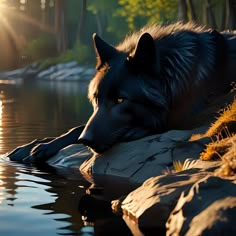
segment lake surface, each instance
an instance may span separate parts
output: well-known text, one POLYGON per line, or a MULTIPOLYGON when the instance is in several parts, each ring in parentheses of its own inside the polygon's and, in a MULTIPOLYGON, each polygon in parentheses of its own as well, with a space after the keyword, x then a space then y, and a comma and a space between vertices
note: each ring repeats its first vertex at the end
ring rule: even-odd
MULTIPOLYGON (((99 214, 106 210, 106 206, 110 206, 110 202, 103 202, 97 210, 95 209, 98 204, 93 202, 84 191, 91 185, 83 179, 77 171, 73 170, 60 170, 60 174, 55 169, 38 169, 35 167, 7 161, 3 155, 16 147, 31 141, 36 138, 43 138, 49 136, 57 136, 65 132, 72 127, 77 126, 86 122, 92 111, 91 107, 88 103, 87 98, 87 83, 71 82, 59 82, 37 81, 33 80, 19 80, 8 83, 5 81, 0 81, 0 187, 0 235, 17 236, 29 236, 78 235, 95 235, 94 231, 97 227, 92 227, 95 219, 100 219, 102 226, 97 228, 103 229, 101 235, 110 235, 113 231, 117 233, 121 230, 121 235, 130 235, 130 231, 125 227, 125 223, 119 218, 115 217, 118 223, 104 225, 104 219, 112 220, 112 217, 109 211, 106 216, 99 214), (93 213, 89 214, 86 208, 86 204, 92 208, 93 213), (81 214, 86 212, 86 216, 81 214)), ((99 225, 99 220, 96 220, 96 224, 99 225)))

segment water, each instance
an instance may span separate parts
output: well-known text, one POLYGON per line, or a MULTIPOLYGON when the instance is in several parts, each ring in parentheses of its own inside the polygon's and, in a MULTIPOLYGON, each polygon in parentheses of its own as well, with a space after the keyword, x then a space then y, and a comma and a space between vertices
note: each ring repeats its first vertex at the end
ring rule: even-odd
POLYGON ((91 113, 91 109, 86 97, 87 84, 65 82, 61 83, 41 82, 33 80, 17 80, 7 84, 6 81, 0 81, 0 110, 0 153, 2 156, 0 159, 0 235, 7 235, 11 236, 19 235, 25 236, 34 234, 47 236, 60 235, 78 235, 84 224, 81 215, 78 210, 79 199, 85 194, 85 189, 90 185, 78 174, 77 178, 64 177, 55 173, 36 169, 36 168, 6 161, 3 154, 7 153, 17 146, 24 144, 36 138, 41 138, 49 136, 57 136, 75 126, 85 123, 91 113))
POLYGON ((67 131, 71 128, 78 125, 86 123, 87 120, 92 110, 87 100, 87 83, 67 82, 29 81, 31 80, 25 81, 19 80, 15 83, 11 84, 0 84, 0 155, 7 152, 18 146, 28 142, 36 138, 43 138, 49 136, 57 136, 67 131))
MULTIPOLYGON (((68 181, 55 175, 40 171, 32 167, 27 167, 17 164, 12 163, 10 165, 2 160, 0 164, 0 235, 18 236, 39 235, 49 236, 58 235, 73 235, 80 230, 83 225, 82 218, 78 211, 78 204, 79 200, 84 194, 84 189, 78 187, 78 180, 70 180, 70 185, 68 185, 68 181)), ((87 186, 84 182, 83 187, 87 186)))
MULTIPOLYGON (((96 220, 97 228, 99 228, 99 219, 102 223, 102 232, 112 232, 114 228, 106 226, 104 226, 104 219, 112 220, 109 201, 98 204, 84 192, 91 185, 84 180, 76 170, 64 169, 60 169, 60 171, 53 169, 38 169, 35 167, 7 161, 3 155, 18 146, 31 141, 36 138, 43 138, 49 136, 57 136, 65 132, 72 127, 85 123, 91 112, 91 107, 88 103, 87 98, 87 84, 76 82, 57 82, 37 81, 33 80, 19 80, 8 83, 5 81, 0 81, 0 235, 16 236, 29 236, 78 235, 88 235, 88 231, 93 233, 94 227, 88 226, 96 220), (97 210, 95 208, 99 206, 97 210)), ((115 217, 119 223, 118 225, 119 229, 126 226, 120 218, 115 217)), ((111 235, 106 233, 102 235, 111 235)))

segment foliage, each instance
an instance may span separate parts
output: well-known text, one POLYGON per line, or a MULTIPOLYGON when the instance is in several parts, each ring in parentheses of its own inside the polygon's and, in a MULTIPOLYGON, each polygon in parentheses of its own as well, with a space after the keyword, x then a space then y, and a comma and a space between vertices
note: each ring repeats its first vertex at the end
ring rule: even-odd
MULTIPOLYGON (((62 54, 59 59, 66 60, 73 58, 80 61, 85 58, 85 63, 90 61, 92 45, 91 40, 91 36, 95 31, 108 42, 114 45, 121 41, 129 31, 133 31, 147 24, 168 24, 178 20, 180 9, 180 1, 174 0, 117 0, 82 1, 74 0, 67 1, 63 0, 27 1, 16 0, 12 1, 4 1, 6 9, 2 13, 6 22, 9 27, 15 34, 20 36, 27 45, 24 49, 20 51, 22 57, 30 59, 29 63, 47 57, 52 57, 55 53, 55 48, 57 45, 57 51, 62 54), (78 51, 78 37, 79 38, 81 47, 78 51), (55 38, 48 33, 55 34, 55 38), (63 47, 59 47, 63 43, 63 47)), ((236 11, 233 1, 211 0, 213 1, 199 0, 186 0, 186 12, 188 20, 195 20, 196 23, 206 25, 221 30, 227 28, 236 29, 235 11, 236 11)), ((2 58, 7 58, 3 54, 2 58)), ((18 60, 17 55, 14 60, 18 60)), ((5 22, 2 22, 3 27, 5 22)))
POLYGON ((120 0, 118 1, 121 7, 122 8, 118 9, 116 14, 126 18, 128 25, 131 30, 134 30, 145 22, 148 23, 160 23, 158 24, 168 23, 172 22, 177 19, 177 15, 178 3, 176 0, 171 0, 167 1, 163 0, 158 0, 154 1, 150 0, 120 0))
POLYGON ((76 61, 80 63, 87 64, 91 63, 93 59, 90 55, 94 53, 90 52, 90 48, 87 46, 83 44, 78 40, 77 40, 75 45, 72 49, 68 49, 65 53, 60 55, 57 57, 52 57, 42 61, 42 68, 47 67, 54 64, 72 61, 76 61))
POLYGON ((47 57, 54 56, 56 53, 56 41, 54 35, 45 33, 43 34, 37 38, 34 39, 30 42, 21 50, 21 54, 24 58, 28 58, 29 60, 36 61, 47 58, 47 57))

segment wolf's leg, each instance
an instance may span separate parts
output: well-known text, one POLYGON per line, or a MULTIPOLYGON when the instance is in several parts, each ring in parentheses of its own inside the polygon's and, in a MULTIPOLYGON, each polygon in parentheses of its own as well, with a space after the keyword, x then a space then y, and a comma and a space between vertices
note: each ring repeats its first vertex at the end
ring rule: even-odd
POLYGON ((82 126, 76 127, 70 130, 66 133, 56 138, 49 142, 45 143, 38 144, 37 146, 33 147, 30 153, 31 154, 22 161, 26 162, 43 162, 47 161, 50 157, 54 155, 61 149, 71 144, 79 143, 78 142, 78 138, 82 132, 85 126, 84 125, 82 126))
POLYGON ((11 161, 21 161, 31 153, 32 148, 41 143, 49 142, 55 139, 55 137, 50 137, 48 138, 40 139, 36 139, 32 141, 29 143, 25 144, 21 146, 19 146, 9 153, 8 152, 7 156, 11 161))

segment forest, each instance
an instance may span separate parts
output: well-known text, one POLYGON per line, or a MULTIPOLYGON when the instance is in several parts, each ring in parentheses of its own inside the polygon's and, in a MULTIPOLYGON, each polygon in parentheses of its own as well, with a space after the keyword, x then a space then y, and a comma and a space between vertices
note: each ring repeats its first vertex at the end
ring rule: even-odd
POLYGON ((147 24, 158 24, 163 25, 172 23, 178 21, 186 22, 191 21, 197 24, 211 27, 220 31, 225 30, 234 30, 236 27, 236 0, 100 0, 98 1, 86 0, 0 0, 0 38, 1 42, 0 47, 1 54, 0 65, 0 70, 13 69, 37 61, 43 61, 47 63, 75 60, 84 64, 90 64, 94 62, 94 56, 91 37, 94 31, 107 40, 106 41, 114 45, 124 38, 126 34, 136 30, 147 24))

